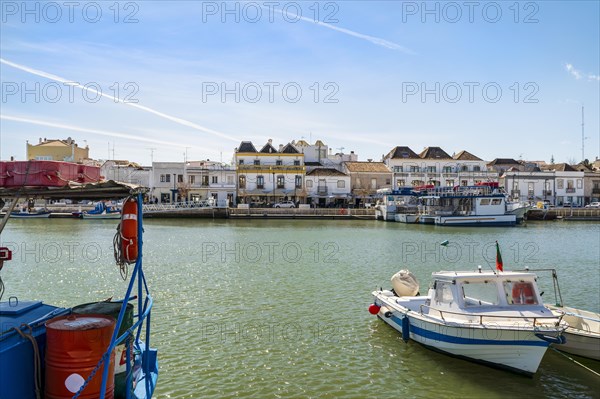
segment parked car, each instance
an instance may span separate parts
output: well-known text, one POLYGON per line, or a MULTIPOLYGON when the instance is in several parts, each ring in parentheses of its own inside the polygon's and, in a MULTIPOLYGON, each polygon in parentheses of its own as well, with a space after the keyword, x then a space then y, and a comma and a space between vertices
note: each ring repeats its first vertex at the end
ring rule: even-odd
POLYGON ((565 207, 571 207, 572 205, 573 204, 569 201, 565 201, 562 206, 565 207))
POLYGON ((591 203, 585 206, 587 208, 600 208, 600 202, 591 202, 591 203))
POLYGON ((279 202, 273 205, 274 208, 295 208, 295 203, 292 201, 281 201, 283 202, 279 202))

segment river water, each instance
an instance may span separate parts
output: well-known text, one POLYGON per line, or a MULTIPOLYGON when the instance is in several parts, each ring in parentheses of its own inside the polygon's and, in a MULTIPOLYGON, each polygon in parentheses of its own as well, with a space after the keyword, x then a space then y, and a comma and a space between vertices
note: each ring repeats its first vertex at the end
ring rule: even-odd
MULTIPOLYGON (((585 398, 600 397, 600 379, 549 349, 535 377, 528 378, 435 353, 412 342, 404 343, 397 332, 367 312, 373 289, 390 287, 389 278, 400 269, 409 269, 416 275, 425 294, 431 272, 442 270, 468 270, 495 266, 495 240, 500 244, 505 270, 556 267, 566 305, 600 312, 600 223, 538 222, 512 228, 453 228, 370 221, 262 220, 147 220, 145 224, 144 268, 154 299, 152 345, 159 348, 160 373, 155 398, 427 398, 450 397, 470 398, 543 397, 585 398), (438 245, 448 239, 447 247, 438 245)), ((2 274, 7 289, 4 300, 13 295, 23 299, 41 299, 50 304, 69 306, 123 295, 126 287, 114 263, 111 244, 116 221, 54 220, 11 220, 2 235, 2 244, 14 250, 14 260, 5 264, 2 274)), ((542 273, 539 278, 546 302, 554 303, 550 274, 542 273)), ((578 360, 600 372, 600 362, 578 360)))

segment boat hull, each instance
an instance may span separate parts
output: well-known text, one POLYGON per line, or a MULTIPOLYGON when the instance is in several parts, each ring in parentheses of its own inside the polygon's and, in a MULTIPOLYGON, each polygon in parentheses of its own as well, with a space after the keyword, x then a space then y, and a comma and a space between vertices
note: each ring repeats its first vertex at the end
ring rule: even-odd
POLYGON ((495 215, 473 216, 440 216, 436 217, 435 222, 436 225, 451 226, 514 226, 517 222, 516 216, 511 214, 504 215, 495 215))
POLYGON ((536 372, 549 344, 535 336, 532 331, 520 329, 508 329, 498 330, 469 327, 454 327, 425 321, 416 317, 392 315, 388 317, 384 314, 379 314, 381 319, 398 331, 402 334, 402 317, 408 317, 409 323, 410 339, 415 341, 431 349, 448 354, 452 356, 527 375, 532 375, 536 372))
POLYGON ((120 219, 122 214, 118 213, 98 214, 92 214, 82 213, 81 216, 84 219, 100 219, 98 220, 107 219, 120 219))
POLYGON ((19 213, 11 213, 11 218, 29 219, 36 218, 46 218, 50 217, 50 212, 30 213, 23 213, 17 212, 19 213))
POLYGON ((596 360, 600 360, 600 314, 568 307, 559 307, 547 305, 555 315, 560 315, 564 314, 563 319, 570 325, 565 331, 566 343, 562 345, 557 345, 556 348, 564 352, 596 360))

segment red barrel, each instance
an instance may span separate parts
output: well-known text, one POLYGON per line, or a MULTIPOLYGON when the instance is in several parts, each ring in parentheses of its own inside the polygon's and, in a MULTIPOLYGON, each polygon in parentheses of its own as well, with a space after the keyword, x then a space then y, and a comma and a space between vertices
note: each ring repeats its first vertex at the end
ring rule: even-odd
MULTIPOLYGON (((110 344, 115 325, 115 319, 109 316, 96 314, 89 315, 73 315, 57 317, 46 322, 46 353, 45 360, 46 364, 45 399, 71 399, 94 369, 110 344)), ((78 398, 85 399, 98 399, 101 387, 103 370, 107 364, 103 364, 89 382, 78 398)), ((114 399, 114 350, 110 357, 105 399, 114 399)))

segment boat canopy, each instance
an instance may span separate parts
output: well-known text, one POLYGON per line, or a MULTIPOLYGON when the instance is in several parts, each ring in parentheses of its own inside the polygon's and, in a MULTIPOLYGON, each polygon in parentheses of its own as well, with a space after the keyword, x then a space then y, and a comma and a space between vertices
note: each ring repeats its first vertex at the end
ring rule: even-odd
POLYGON ((0 198, 21 198, 60 199, 91 200, 110 199, 121 199, 130 195, 147 192, 149 188, 130 184, 110 180, 94 183, 83 183, 69 182, 67 186, 57 187, 27 186, 25 187, 0 187, 0 198))

